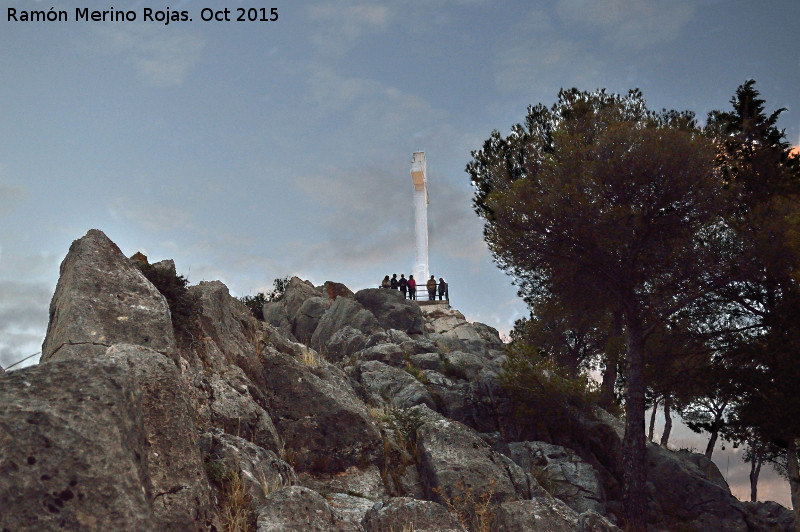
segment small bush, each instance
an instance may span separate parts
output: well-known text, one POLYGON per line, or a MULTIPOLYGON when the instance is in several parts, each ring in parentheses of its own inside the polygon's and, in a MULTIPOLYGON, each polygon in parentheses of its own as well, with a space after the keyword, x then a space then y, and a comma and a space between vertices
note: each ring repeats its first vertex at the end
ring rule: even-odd
POLYGON ((494 498, 496 479, 492 479, 484 493, 477 494, 475 488, 471 486, 467 487, 462 479, 453 485, 455 493, 452 497, 445 496, 441 488, 434 488, 433 491, 443 499, 449 511, 455 515, 460 523, 468 530, 475 532, 490 532, 498 506, 494 498))
POLYGON ((504 363, 500 378, 502 384, 517 404, 517 414, 547 433, 549 427, 558 426, 569 414, 570 408, 589 412, 598 404, 599 392, 597 384, 586 375, 582 374, 571 378, 567 369, 559 366, 549 359, 542 357, 535 347, 514 341, 507 349, 508 360, 504 363))
POLYGON ((404 369, 408 373, 424 385, 427 385, 429 382, 423 370, 417 366, 410 362, 407 362, 404 369))
POLYGON ((144 262, 135 261, 136 265, 147 279, 154 285, 165 298, 169 306, 174 333, 179 344, 183 346, 188 345, 199 330, 198 319, 201 312, 201 304, 198 298, 188 291, 188 281, 183 275, 178 275, 175 271, 164 268, 159 268, 144 262))
POLYGON ((275 278, 273 284, 273 289, 265 293, 263 292, 238 298, 249 310, 254 317, 260 321, 264 321, 263 310, 264 303, 280 301, 284 297, 286 288, 289 282, 289 277, 275 278))

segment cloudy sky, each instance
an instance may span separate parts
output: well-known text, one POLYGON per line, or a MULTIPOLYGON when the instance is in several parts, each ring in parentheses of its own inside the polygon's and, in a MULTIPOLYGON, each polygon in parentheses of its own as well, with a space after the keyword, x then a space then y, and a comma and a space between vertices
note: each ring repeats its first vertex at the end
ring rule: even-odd
POLYGON ((73 240, 99 227, 129 255, 140 249, 153 261, 171 257, 192 283, 219 278, 238 296, 269 289, 274 278, 296 274, 317 284, 334 279, 356 289, 374 285, 386 274, 410 272, 414 257, 412 191, 409 168, 412 151, 426 151, 429 182, 430 268, 450 282, 452 303, 469 317, 506 331, 526 311, 507 277, 494 266, 482 238, 482 225, 470 207, 471 191, 464 167, 493 128, 507 132, 532 103, 552 104, 560 87, 604 88, 617 93, 640 87, 651 108, 691 109, 703 118, 711 109, 727 109, 737 85, 753 77, 770 110, 786 107, 780 123, 791 143, 800 145, 800 3, 796 0, 743 1, 711 0, 553 0, 546 1, 462 0, 212 1, 134 2, 0 0, 0 366, 38 352, 46 329, 48 305, 58 277, 58 266, 73 240), (137 21, 76 21, 76 10, 111 10, 134 12, 137 21), (67 11, 66 22, 23 22, 20 12, 51 8, 67 11), (235 21, 238 8, 276 10, 278 21, 235 21), (190 22, 143 21, 145 8, 154 11, 187 12, 190 22), (228 7, 231 21, 202 21, 203 15, 228 7))

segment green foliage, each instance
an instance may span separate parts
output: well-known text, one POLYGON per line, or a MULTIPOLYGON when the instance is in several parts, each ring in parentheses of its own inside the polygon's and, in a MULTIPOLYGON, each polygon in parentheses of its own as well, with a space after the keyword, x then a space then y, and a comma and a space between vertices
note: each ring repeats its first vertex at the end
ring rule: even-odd
POLYGON ((519 342, 513 342, 507 349, 507 360, 504 364, 500 378, 503 385, 510 393, 517 406, 517 414, 538 428, 536 429, 547 435, 549 427, 556 426, 569 416, 571 408, 590 412, 599 402, 599 390, 595 382, 585 374, 572 375, 568 369, 557 365, 552 359, 544 358, 538 348, 519 342))
POLYGON ((255 318, 261 321, 264 321, 263 310, 264 303, 280 301, 284 296, 286 288, 289 282, 289 277, 275 278, 273 284, 273 289, 266 293, 260 292, 254 295, 243 296, 238 298, 248 309, 255 318))
POLYGON ((167 268, 157 267, 148 263, 135 261, 136 265, 147 279, 153 284, 166 299, 170 310, 172 323, 175 335, 179 345, 188 345, 196 334, 199 327, 198 320, 201 310, 201 304, 198 297, 189 292, 187 279, 173 270, 167 268))
POLYGON ((404 370, 424 385, 427 385, 429 381, 423 370, 409 361, 405 364, 404 370))

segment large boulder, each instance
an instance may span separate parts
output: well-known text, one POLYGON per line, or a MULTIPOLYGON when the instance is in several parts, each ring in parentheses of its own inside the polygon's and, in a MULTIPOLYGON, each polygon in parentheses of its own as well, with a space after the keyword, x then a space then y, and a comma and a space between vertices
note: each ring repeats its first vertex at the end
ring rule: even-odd
POLYGON ((475 431, 460 423, 446 419, 423 423, 417 430, 417 440, 419 467, 427 498, 446 504, 461 501, 477 501, 485 494, 490 497, 492 504, 498 504, 507 501, 531 498, 531 480, 522 469, 507 457, 492 450, 488 444, 481 439, 475 431))
POLYGON ((114 346, 101 356, 76 354, 73 360, 54 360, 46 364, 0 376, 0 487, 0 528, 12 530, 48 530, 63 529, 86 530, 207 530, 214 525, 215 519, 210 504, 210 495, 191 414, 176 367, 159 353, 137 346, 114 346))
MULTIPOLYGON (((242 438, 215 429, 203 434, 200 441, 201 448, 206 458, 206 468, 211 481, 218 490, 227 482, 236 481, 240 482, 253 507, 261 506, 269 494, 289 486, 297 484, 297 476, 292 467, 273 452, 262 448, 242 438)), ((223 498, 222 493, 217 496, 223 498)))
POLYGON ((329 503, 319 494, 308 488, 297 486, 293 486, 269 494, 258 511, 257 532, 282 532, 292 530, 314 532, 331 532, 353 530, 348 526, 337 519, 329 503))
POLYGON ((605 515, 605 495, 600 479, 595 469, 570 450, 563 447, 542 442, 515 442, 509 444, 510 456, 522 469, 528 472, 551 494, 564 502, 579 513, 591 510, 605 515))
POLYGON ((265 385, 264 392, 269 399, 272 418, 286 446, 293 453, 292 464, 300 471, 330 472, 343 471, 354 465, 362 466, 379 461, 381 450, 381 435, 363 402, 358 399, 344 374, 333 366, 321 360, 302 361, 267 347, 262 356, 265 385))
POLYGON ((252 394, 256 393, 260 399, 261 395, 238 366, 231 366, 221 374, 214 373, 210 376, 208 384, 209 390, 209 424, 213 427, 219 428, 230 434, 242 437, 266 449, 275 451, 279 450, 281 446, 279 437, 270 416, 252 394))
POLYGON ((362 523, 366 532, 380 532, 410 530, 417 532, 464 532, 464 527, 441 504, 431 501, 427 501, 404 497, 391 498, 387 503, 376 505, 367 512, 362 523))
POLYGON ((590 511, 579 514, 557 499, 542 497, 529 500, 511 501, 503 503, 495 510, 491 531, 496 532, 620 532, 619 528, 597 513, 590 511))
POLYGON ((73 242, 60 268, 60 277, 50 305, 50 317, 41 355, 41 362, 101 354, 111 345, 121 343, 140 345, 150 348, 177 361, 176 344, 168 304, 163 295, 148 281, 131 260, 125 257, 117 246, 101 231, 92 228, 84 237, 73 242))
POLYGON ((422 383, 408 372, 388 365, 378 361, 368 361, 358 366, 358 373, 360 380, 366 391, 388 403, 400 408, 408 408, 420 404, 424 404, 433 409, 435 405, 433 398, 422 383))
POLYGON ((746 532, 750 529, 746 518, 749 513, 744 505, 733 496, 727 486, 721 486, 719 482, 724 481, 713 463, 709 461, 699 470, 691 453, 682 451, 673 452, 654 444, 648 444, 647 451, 648 470, 647 474, 649 499, 650 503, 649 523, 656 530, 673 530, 676 526, 691 527, 701 530, 714 530, 722 532, 746 532))
POLYGON ((382 330, 374 315, 354 299, 340 297, 335 300, 319 322, 310 341, 310 346, 316 349, 320 349, 326 346, 335 333, 347 326, 359 331, 368 336, 382 330))
POLYGON ((355 294, 355 299, 375 315, 382 327, 386 329, 397 329, 410 334, 422 334, 424 330, 424 322, 419 305, 405 298, 399 291, 376 288, 361 290, 355 294))
POLYGON ((153 488, 152 504, 157 521, 164 530, 183 530, 204 526, 212 521, 212 514, 209 488, 199 448, 194 416, 185 386, 175 365, 160 354, 141 346, 120 344, 110 347, 104 355, 126 369, 142 391, 139 406, 148 443, 146 447, 149 475, 153 488))
POLYGON ((309 344, 314 333, 321 320, 331 305, 331 300, 321 297, 310 297, 304 301, 294 317, 292 332, 297 339, 305 344, 309 344))

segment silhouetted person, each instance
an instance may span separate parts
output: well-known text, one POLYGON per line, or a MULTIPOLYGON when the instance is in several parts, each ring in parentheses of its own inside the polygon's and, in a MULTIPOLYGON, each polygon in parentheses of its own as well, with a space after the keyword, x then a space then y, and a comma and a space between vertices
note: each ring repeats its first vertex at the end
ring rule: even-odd
POLYGON ((408 280, 406 279, 405 278, 404 274, 401 274, 401 278, 399 279, 398 284, 399 288, 403 295, 404 299, 408 296, 405 295, 407 294, 408 286, 408 280))
POLYGON ((394 290, 398 289, 399 285, 398 282, 397 275, 395 272, 392 277, 390 283, 391 289, 395 289, 394 290))
POLYGON ((383 280, 381 284, 381 288, 385 288, 388 289, 392 286, 391 285, 390 279, 388 275, 386 275, 383 280))
POLYGON ((447 290, 448 286, 444 279, 440 277, 438 286, 438 290, 439 300, 448 299, 447 294, 447 290))
POLYGON ((408 284, 409 294, 411 300, 415 300, 417 299, 416 294, 416 282, 413 276, 414 275, 410 275, 408 280, 408 284))
POLYGON ((436 282, 435 278, 432 274, 430 278, 427 282, 426 286, 429 296, 429 301, 435 301, 437 283, 436 282))

